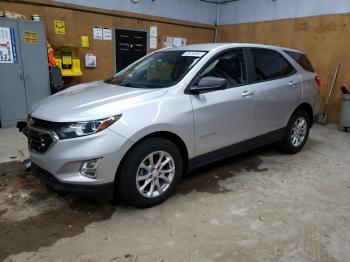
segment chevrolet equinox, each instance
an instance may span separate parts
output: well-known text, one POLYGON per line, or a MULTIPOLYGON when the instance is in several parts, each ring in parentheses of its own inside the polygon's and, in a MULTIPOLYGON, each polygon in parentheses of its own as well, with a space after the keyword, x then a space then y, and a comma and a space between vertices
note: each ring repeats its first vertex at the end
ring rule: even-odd
POLYGON ((55 190, 107 199, 112 199, 117 195, 131 205, 138 207, 149 207, 160 203, 169 197, 183 174, 205 164, 272 143, 277 143, 287 153, 293 154, 301 150, 306 142, 315 116, 319 111, 319 87, 320 81, 306 55, 299 51, 280 47, 251 44, 200 44, 156 51, 140 59, 107 80, 82 84, 66 89, 45 99, 34 106, 28 118, 25 130, 28 140, 33 173, 55 190))

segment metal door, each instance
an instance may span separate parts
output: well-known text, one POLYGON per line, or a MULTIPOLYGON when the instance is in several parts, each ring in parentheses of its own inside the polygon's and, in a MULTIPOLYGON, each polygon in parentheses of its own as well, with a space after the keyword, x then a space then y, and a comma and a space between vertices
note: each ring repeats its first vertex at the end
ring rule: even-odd
POLYGON ((255 136, 262 135, 283 128, 287 124, 288 118, 293 110, 300 101, 302 94, 302 80, 300 75, 280 53, 274 50, 258 48, 250 49, 253 50, 261 55, 254 61, 249 64, 255 68, 253 73, 256 74, 254 78, 258 83, 252 85, 256 89, 257 107, 255 119, 255 136), (260 79, 261 75, 268 79, 260 79))
POLYGON ((26 95, 28 110, 31 110, 32 105, 50 95, 49 80, 48 64, 46 43, 45 34, 45 28, 43 23, 30 21, 18 22, 18 29, 21 46, 21 50, 25 85, 26 95))
POLYGON ((118 72, 120 71, 129 65, 147 54, 147 32, 141 31, 130 30, 120 29, 115 29, 116 49, 116 71, 118 72))
MULTIPOLYGON (((247 75, 246 68, 243 63, 246 63, 242 49, 235 49, 220 55, 212 60, 206 68, 214 68, 209 70, 216 73, 209 75, 225 78, 223 75, 215 75, 226 68, 226 75, 232 76, 238 72, 236 79, 242 78, 242 82, 229 84, 227 89, 191 96, 193 108, 195 129, 196 149, 198 155, 204 154, 209 152, 242 142, 252 138, 254 134, 254 119, 256 104, 256 97, 254 94, 255 90, 252 85, 245 85, 247 75), (215 60, 232 56, 229 60, 216 62, 215 60), (238 66, 232 66, 233 61, 237 61, 240 56, 240 64, 235 64, 238 66), (216 63, 215 67, 210 66, 216 63), (216 70, 217 66, 221 69, 216 70)), ((200 75, 207 76, 206 69, 200 75)))
POLYGON ((20 49, 17 21, 6 19, 0 19, 0 63, 0 127, 8 127, 15 126, 17 121, 23 120, 26 118, 27 110, 22 63, 22 59, 20 49), (11 53, 11 58, 7 57, 9 52, 11 53))

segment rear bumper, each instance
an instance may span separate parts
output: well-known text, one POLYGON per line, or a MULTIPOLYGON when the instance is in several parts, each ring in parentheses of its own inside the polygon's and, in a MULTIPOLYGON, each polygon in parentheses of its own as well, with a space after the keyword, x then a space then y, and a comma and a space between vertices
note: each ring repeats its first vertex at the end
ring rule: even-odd
POLYGON ((48 186, 56 191, 66 193, 70 193, 82 196, 86 196, 98 199, 105 200, 113 200, 114 196, 114 183, 110 183, 94 185, 75 184, 63 183, 56 179, 51 173, 40 167, 34 163, 32 163, 32 174, 37 177, 48 186))

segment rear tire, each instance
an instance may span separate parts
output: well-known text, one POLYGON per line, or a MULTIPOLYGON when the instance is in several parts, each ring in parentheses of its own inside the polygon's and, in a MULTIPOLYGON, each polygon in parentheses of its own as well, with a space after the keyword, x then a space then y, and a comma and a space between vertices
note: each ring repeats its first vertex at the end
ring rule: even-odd
POLYGON ((310 127, 310 120, 309 116, 306 111, 300 110, 296 110, 291 117, 286 128, 285 133, 283 139, 280 144, 281 149, 286 153, 290 154, 294 154, 300 151, 304 146, 308 138, 310 127))
POLYGON ((120 197, 130 205, 140 208, 147 208, 161 203, 168 198, 180 180, 183 170, 183 161, 181 153, 175 144, 168 140, 163 138, 150 138, 141 142, 131 149, 127 154, 121 165, 121 167, 117 175, 117 184, 116 188, 120 197))

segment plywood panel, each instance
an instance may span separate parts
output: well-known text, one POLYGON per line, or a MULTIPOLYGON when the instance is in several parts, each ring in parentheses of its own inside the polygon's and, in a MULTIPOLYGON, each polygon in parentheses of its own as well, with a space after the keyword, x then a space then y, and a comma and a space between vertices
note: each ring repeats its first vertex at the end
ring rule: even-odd
POLYGON ((340 107, 340 87, 344 85, 350 88, 350 48, 350 14, 345 14, 341 15, 336 15, 320 16, 296 19, 279 20, 273 21, 242 24, 220 26, 218 36, 219 41, 230 42, 249 42, 276 45, 298 49, 308 54, 317 72, 321 77, 322 81, 321 90, 321 108, 323 109, 325 100, 328 93, 329 84, 331 80, 337 64, 341 63, 341 68, 337 83, 330 103, 329 118, 331 122, 336 123, 338 122, 340 107))
POLYGON ((214 34, 214 28, 210 26, 196 23, 176 21, 172 19, 157 18, 147 17, 137 14, 118 15, 118 12, 111 12, 98 9, 94 13, 92 8, 84 8, 78 9, 77 6, 61 4, 57 4, 58 6, 37 5, 36 3, 49 3, 49 1, 33 1, 33 4, 28 4, 0 1, 0 10, 3 9, 20 13, 29 17, 33 14, 39 14, 46 27, 47 37, 53 46, 60 46, 65 45, 78 46, 82 65, 83 77, 74 77, 66 80, 70 85, 78 83, 93 81, 107 78, 115 73, 115 66, 114 41, 105 41, 93 40, 92 29, 95 26, 99 26, 115 28, 123 28, 149 30, 150 25, 154 25, 158 26, 158 48, 162 47, 163 36, 174 36, 187 38, 189 43, 196 43, 213 42, 214 34), (93 69, 88 69, 83 67, 84 58, 86 53, 94 53, 97 57, 97 68, 93 69), (66 35, 56 35, 54 32, 54 20, 65 20, 66 30, 66 35), (82 35, 89 36, 90 48, 80 48, 82 35))

